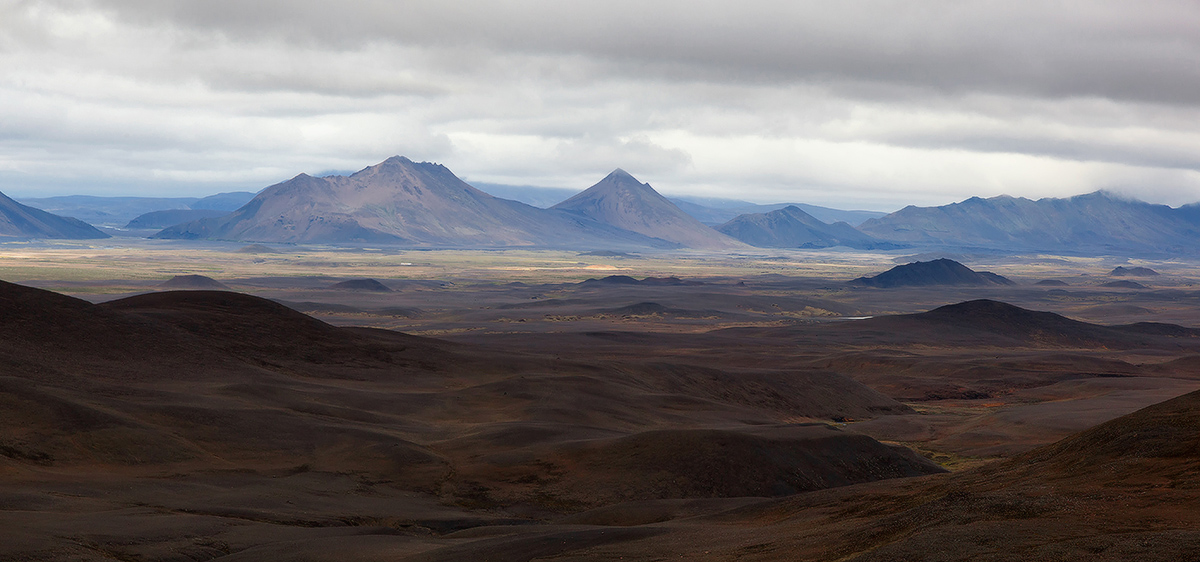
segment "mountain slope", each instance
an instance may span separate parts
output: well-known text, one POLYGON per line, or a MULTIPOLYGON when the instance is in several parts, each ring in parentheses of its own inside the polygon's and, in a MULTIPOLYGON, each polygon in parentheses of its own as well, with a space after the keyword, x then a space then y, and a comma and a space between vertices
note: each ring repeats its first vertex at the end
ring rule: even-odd
POLYGON ((651 247, 668 247, 672 244, 577 217, 542 210, 517 202, 496 198, 469 186, 440 164, 414 162, 402 157, 394 157, 349 176, 312 177, 305 174, 265 189, 245 206, 226 216, 187 223, 161 231, 156 238, 217 239, 269 242, 347 243, 352 242, 390 243, 418 246, 454 246, 651 247))
POLYGON ((881 218, 868 220, 859 227, 864 233, 886 240, 929 245, 1068 252, 1147 251, 1161 253, 1200 248, 1200 224, 1188 210, 1124 199, 1101 191, 1064 199, 1045 198, 1036 201, 1005 196, 984 199, 976 197, 957 203, 940 207, 908 207, 881 218))
POLYGON ((60 216, 38 209, 21 204, 0 193, 0 237, 70 239, 93 239, 108 238, 109 236, 86 223, 74 218, 60 216))
POLYGON ((862 249, 869 249, 894 246, 894 244, 878 240, 857 230, 845 222, 830 224, 824 223, 795 206, 787 207, 765 213, 743 214, 715 228, 720 232, 753 246, 793 248, 820 248, 834 246, 845 246, 862 249))
POLYGON ((593 186, 551 208, 651 237, 666 240, 691 248, 724 249, 743 247, 741 243, 712 229, 681 210, 648 185, 640 182, 623 170, 617 169, 593 186))

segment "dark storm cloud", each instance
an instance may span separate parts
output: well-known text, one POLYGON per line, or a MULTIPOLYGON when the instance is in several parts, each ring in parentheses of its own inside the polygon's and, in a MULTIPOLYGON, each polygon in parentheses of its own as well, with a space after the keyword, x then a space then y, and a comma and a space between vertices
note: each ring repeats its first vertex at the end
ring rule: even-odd
POLYGON ((476 45, 501 52, 572 53, 621 61, 623 71, 719 81, 737 79, 771 82, 811 81, 853 84, 883 82, 951 92, 986 91, 1035 96, 1096 96, 1117 99, 1191 104, 1200 100, 1200 16, 1193 2, 909 2, 863 1, 835 2, 753 1, 732 2, 660 1, 560 2, 552 1, 406 2, 100 0, 96 3, 127 21, 182 26, 249 41, 270 37, 300 44, 323 44, 333 48, 353 48, 375 41, 442 47, 476 45))

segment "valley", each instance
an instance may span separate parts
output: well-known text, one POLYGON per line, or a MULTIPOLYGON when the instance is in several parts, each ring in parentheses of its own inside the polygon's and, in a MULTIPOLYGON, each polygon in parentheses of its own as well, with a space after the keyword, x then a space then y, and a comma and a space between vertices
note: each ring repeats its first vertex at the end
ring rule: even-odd
MULTIPOLYGON (((971 268, 1012 279, 1012 284, 869 287, 849 283, 916 259, 903 251, 599 252, 548 250, 419 250, 115 238, 106 240, 7 243, 0 259, 6 313, 3 434, 0 438, 2 555, 12 559, 534 560, 661 559, 683 555, 711 560, 886 559, 908 551, 937 552, 967 532, 989 558, 1005 559, 984 545, 1031 523, 1054 529, 1067 553, 1094 550, 1163 559, 1174 551, 1157 541, 1186 545, 1191 521, 1187 510, 1186 453, 1155 453, 1151 445, 1102 453, 1071 445, 1098 424, 1137 424, 1139 410, 1200 389, 1199 268, 1185 260, 1130 260, 1060 256, 955 256, 971 268), (1170 487, 1132 488, 1082 474, 1151 461, 1170 487), (1145 506, 1100 519, 1085 514, 1133 495, 1145 506), (1134 266, 1159 274, 1135 277, 1145 289, 1107 288, 1134 266), (1141 534, 1115 535, 1103 528, 1137 528, 1141 534)), ((1048 546, 1027 544, 1012 552, 1035 552, 1048 546)))

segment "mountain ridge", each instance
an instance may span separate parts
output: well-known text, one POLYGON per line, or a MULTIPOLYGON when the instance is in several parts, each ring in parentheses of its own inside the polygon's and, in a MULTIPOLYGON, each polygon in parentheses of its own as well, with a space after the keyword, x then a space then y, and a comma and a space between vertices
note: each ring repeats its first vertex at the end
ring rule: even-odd
POLYGON ((303 174, 267 188, 243 207, 226 216, 190 222, 163 230, 154 238, 223 239, 257 242, 380 243, 430 247, 501 247, 523 246, 611 248, 615 247, 668 248, 676 244, 565 213, 549 211, 489 195, 465 183, 444 166, 436 163, 417 163, 397 155, 349 176, 315 177, 303 174))

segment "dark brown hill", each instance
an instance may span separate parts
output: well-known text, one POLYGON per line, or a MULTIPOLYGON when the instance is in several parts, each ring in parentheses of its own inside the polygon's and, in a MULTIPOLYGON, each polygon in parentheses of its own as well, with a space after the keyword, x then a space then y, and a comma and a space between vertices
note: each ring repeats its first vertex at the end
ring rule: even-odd
POLYGON ((394 157, 349 176, 312 177, 304 174, 265 189, 246 205, 226 216, 196 221, 163 230, 156 238, 243 240, 264 242, 383 243, 414 246, 471 247, 537 246, 581 248, 645 247, 669 247, 673 244, 596 222, 583 217, 566 215, 487 195, 462 181, 445 167, 435 163, 416 163, 402 157, 394 157))
POLYGON ((1011 280, 990 272, 976 272, 956 261, 943 258, 925 262, 915 262, 898 266, 872 277, 861 277, 850 281, 850 284, 882 288, 936 286, 971 286, 1014 285, 1011 280))
POLYGON ((382 283, 375 279, 366 278, 368 279, 356 279, 339 282, 330 286, 331 289, 340 290, 367 291, 374 292, 391 292, 391 289, 382 283))
POLYGON ((648 237, 665 240, 690 248, 721 249, 744 247, 741 243, 707 226, 681 210, 647 184, 640 182, 623 170, 617 169, 588 189, 550 208, 615 227, 639 233, 648 237))
MULTIPOLYGON (((556 510, 588 508, 616 498, 649 499, 665 493, 655 483, 679 467, 651 454, 620 470, 640 486, 619 492, 593 483, 586 471, 621 465, 638 443, 656 442, 655 434, 623 442, 646 431, 703 431, 673 445, 683 458, 710 459, 714 451, 749 448, 771 463, 758 483, 779 494, 805 486, 826 486, 937 470, 909 453, 830 429, 809 452, 861 451, 870 464, 819 462, 788 448, 804 435, 787 431, 763 441, 756 431, 801 417, 863 419, 878 415, 910 413, 907 407, 835 373, 728 371, 668 363, 574 362, 449 343, 382 330, 335 327, 263 298, 223 291, 176 291, 145 294, 96 305, 33 288, 4 284, 0 286, 0 359, 13 370, 1 378, 0 465, 51 466, 60 471, 141 471, 184 475, 213 470, 279 471, 296 469, 355 475, 391 482, 401 489, 438 495, 441 500, 479 505, 523 505, 556 510), (579 471, 570 477, 579 485, 559 486, 564 471, 579 471)), ((672 478, 681 497, 708 497, 743 492, 743 488, 682 485, 672 478)), ((703 464, 680 473, 681 477, 704 476, 703 464)), ((746 464, 721 469, 758 471, 746 464)))
POLYGON ((1200 336, 1200 331, 1179 326, 1162 324, 1137 324, 1117 326, 1104 326, 1073 320, 1051 312, 1032 311, 997 301, 981 299, 941 307, 924 313, 874 318, 856 322, 858 329, 886 329, 913 337, 942 335, 948 343, 957 340, 973 340, 982 345, 998 345, 1006 342, 1027 345, 1066 347, 1103 347, 1126 348, 1167 346, 1174 347, 1173 337, 1193 344, 1200 336))
POLYGON ((1134 266, 1136 267, 1130 267, 1118 266, 1109 273, 1110 276, 1138 276, 1142 277, 1159 276, 1158 272, 1150 268, 1134 266))
POLYGON ((74 218, 64 217, 18 203, 0 192, 0 237, 64 239, 100 239, 110 237, 89 224, 74 218))
POLYGON ((825 223, 813 217, 796 206, 789 206, 769 212, 740 215, 715 228, 720 232, 753 246, 762 247, 797 248, 822 248, 836 246, 844 246, 861 249, 887 249, 901 247, 896 244, 876 239, 859 231, 845 222, 825 223))

